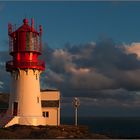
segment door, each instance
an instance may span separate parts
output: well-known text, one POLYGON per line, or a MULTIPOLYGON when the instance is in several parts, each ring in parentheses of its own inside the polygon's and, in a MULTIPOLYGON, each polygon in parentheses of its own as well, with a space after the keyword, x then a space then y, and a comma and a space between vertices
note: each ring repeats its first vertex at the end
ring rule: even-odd
POLYGON ((16 116, 17 116, 18 110, 18 102, 14 102, 13 107, 13 115, 16 116))

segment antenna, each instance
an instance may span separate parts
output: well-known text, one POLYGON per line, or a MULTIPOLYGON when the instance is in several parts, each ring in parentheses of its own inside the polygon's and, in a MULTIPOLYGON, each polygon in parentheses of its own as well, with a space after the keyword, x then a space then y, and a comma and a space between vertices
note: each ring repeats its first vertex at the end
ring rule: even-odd
POLYGON ((31 26, 33 30, 34 28, 34 20, 35 19, 31 18, 31 26))
POLYGON ((12 33, 12 27, 11 23, 8 23, 8 34, 12 33))

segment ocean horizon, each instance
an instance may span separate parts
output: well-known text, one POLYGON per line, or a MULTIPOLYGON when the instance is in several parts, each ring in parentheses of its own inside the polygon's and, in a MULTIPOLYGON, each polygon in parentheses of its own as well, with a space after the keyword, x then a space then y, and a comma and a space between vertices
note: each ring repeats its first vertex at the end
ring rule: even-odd
MULTIPOLYGON (((140 117, 79 117, 78 120, 78 125, 84 125, 88 126, 90 132, 92 133, 96 133, 106 135, 112 138, 140 138, 140 117)), ((62 117, 61 118, 61 124, 65 124, 74 125, 74 117, 70 117, 64 116, 62 117)))

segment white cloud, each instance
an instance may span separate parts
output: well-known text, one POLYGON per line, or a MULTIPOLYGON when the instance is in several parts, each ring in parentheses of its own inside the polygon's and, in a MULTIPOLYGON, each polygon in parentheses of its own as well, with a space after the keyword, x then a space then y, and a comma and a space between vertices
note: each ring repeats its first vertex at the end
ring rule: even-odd
POLYGON ((131 43, 130 45, 126 45, 124 46, 125 48, 125 52, 128 54, 136 54, 138 59, 140 59, 140 43, 138 41, 137 43, 135 42, 131 43))
POLYGON ((64 81, 63 75, 55 73, 54 71, 50 70, 48 70, 48 77, 52 79, 50 80, 52 80, 56 82, 60 82, 64 81))
POLYGON ((90 72, 90 69, 88 68, 77 68, 73 67, 69 69, 71 70, 70 71, 74 74, 86 74, 90 72))

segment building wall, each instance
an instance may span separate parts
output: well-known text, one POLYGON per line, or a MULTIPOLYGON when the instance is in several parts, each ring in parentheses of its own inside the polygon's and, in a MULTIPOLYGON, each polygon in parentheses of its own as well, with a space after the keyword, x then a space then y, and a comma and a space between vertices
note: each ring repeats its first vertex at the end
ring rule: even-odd
POLYGON ((48 108, 42 108, 42 112, 48 112, 48 116, 44 117, 46 118, 46 120, 47 125, 52 125, 59 126, 60 124, 60 109, 58 108, 46 107, 48 108))
POLYGON ((46 125, 46 118, 43 117, 42 114, 41 100, 40 85, 39 79, 40 73, 40 71, 36 70, 29 69, 25 70, 27 71, 19 69, 17 70, 12 72, 11 75, 11 85, 9 107, 7 111, 5 116, 2 119, 0 126, 1 127, 6 126, 4 127, 10 126, 14 124, 29 125, 36 125, 34 126, 41 125, 46 125))
POLYGON ((52 91, 54 90, 44 90, 46 91, 41 91, 41 100, 60 100, 60 91, 56 90, 52 91))
POLYGON ((18 104, 17 111, 17 116, 35 117, 33 116, 41 117, 42 115, 41 105, 40 88, 39 78, 40 72, 37 70, 33 71, 32 69, 28 69, 27 71, 22 70, 18 70, 14 72, 12 72, 11 90, 10 96, 9 111, 10 115, 14 114, 13 113, 13 106, 15 102, 18 104))
POLYGON ((47 90, 49 91, 45 90, 47 91, 42 91, 41 94, 41 101, 47 101, 45 102, 50 101, 58 101, 58 105, 57 103, 56 106, 49 104, 51 105, 47 104, 48 105, 43 107, 42 105, 42 113, 45 117, 46 119, 47 125, 55 125, 59 126, 60 124, 60 92, 58 91, 51 91, 47 90))
POLYGON ((15 102, 18 104, 17 112, 17 116, 22 116, 35 117, 33 116, 41 117, 42 115, 41 104, 40 89, 40 85, 39 80, 40 72, 37 70, 33 71, 32 69, 28 69, 27 71, 22 70, 18 70, 12 73, 11 90, 10 96, 9 111, 10 114, 8 115, 13 115, 13 106, 15 102), (34 108, 36 109, 33 109, 34 108))

